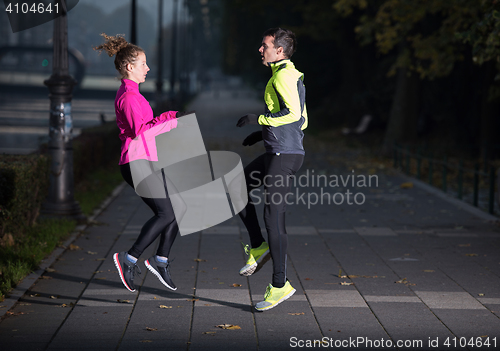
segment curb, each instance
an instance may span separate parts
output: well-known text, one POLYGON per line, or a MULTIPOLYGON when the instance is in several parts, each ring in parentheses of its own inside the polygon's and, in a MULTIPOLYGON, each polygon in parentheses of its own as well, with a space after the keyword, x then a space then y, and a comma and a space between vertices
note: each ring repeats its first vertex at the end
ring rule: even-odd
POLYGON ((125 186, 126 182, 123 182, 115 188, 109 197, 104 200, 88 219, 87 223, 77 226, 68 239, 61 245, 55 248, 55 250, 39 264, 39 268, 31 273, 21 280, 19 284, 12 290, 1 304, 3 306, 0 311, 0 318, 1 320, 4 316, 19 300, 41 276, 45 271, 49 267, 65 252, 67 248, 87 227, 93 223, 95 218, 100 215, 103 210, 118 196, 125 186))
POLYGON ((444 200, 454 205, 459 208, 468 212, 486 221, 491 222, 499 222, 500 218, 490 214, 480 209, 458 199, 454 198, 438 189, 429 185, 422 181, 402 173, 398 172, 401 177, 405 178, 409 181, 413 182, 416 186, 427 192, 444 200))

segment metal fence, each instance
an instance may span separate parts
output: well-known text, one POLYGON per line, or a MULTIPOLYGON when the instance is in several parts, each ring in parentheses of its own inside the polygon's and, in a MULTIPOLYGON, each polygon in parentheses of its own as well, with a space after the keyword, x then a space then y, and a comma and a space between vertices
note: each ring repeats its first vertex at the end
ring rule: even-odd
POLYGON ((457 198, 464 201, 465 192, 469 189, 472 196, 471 202, 475 207, 479 207, 480 194, 486 199, 487 209, 490 214, 495 214, 495 202, 496 194, 500 199, 500 195, 496 193, 497 188, 497 170, 495 164, 490 161, 477 162, 460 160, 452 162, 445 156, 440 159, 434 158, 430 155, 425 155, 420 148, 395 144, 393 149, 394 151, 394 168, 398 168, 407 174, 415 177, 441 189, 445 193, 455 193, 457 198))

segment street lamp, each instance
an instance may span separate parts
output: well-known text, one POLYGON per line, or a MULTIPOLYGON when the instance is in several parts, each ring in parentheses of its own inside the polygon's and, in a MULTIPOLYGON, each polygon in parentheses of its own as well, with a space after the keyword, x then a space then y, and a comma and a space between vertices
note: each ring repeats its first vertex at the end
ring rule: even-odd
POLYGON ((67 12, 66 2, 61 0, 62 15, 54 19, 53 50, 53 72, 50 78, 43 83, 49 88, 50 108, 49 143, 48 147, 51 160, 49 179, 50 183, 48 196, 42 205, 41 214, 48 217, 63 217, 75 219, 80 221, 85 219, 78 204, 74 199, 73 151, 72 142, 72 136, 73 126, 71 112, 72 89, 76 82, 69 74, 68 55, 67 12))
POLYGON ((171 60, 171 66, 170 85, 170 89, 171 99, 173 100, 175 96, 175 90, 176 73, 177 41, 177 15, 178 9, 177 4, 178 0, 173 0, 173 12, 172 33, 172 37, 171 60))
POLYGON ((131 7, 131 34, 130 43, 137 45, 137 5, 136 0, 132 0, 131 7))
POLYGON ((156 108, 159 108, 162 100, 163 80, 163 30, 162 26, 163 12, 163 0, 159 0, 158 27, 158 61, 157 65, 158 67, 156 87, 157 96, 156 97, 156 108))

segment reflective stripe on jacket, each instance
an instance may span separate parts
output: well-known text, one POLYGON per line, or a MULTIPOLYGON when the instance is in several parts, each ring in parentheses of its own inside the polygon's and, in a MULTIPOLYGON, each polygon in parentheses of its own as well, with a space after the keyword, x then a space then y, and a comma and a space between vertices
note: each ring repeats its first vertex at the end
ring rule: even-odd
POLYGON ((276 62, 268 63, 272 70, 272 76, 268 82, 265 91, 264 98, 266 105, 266 110, 265 114, 259 116, 258 120, 259 124, 263 126, 263 138, 267 154, 268 153, 305 154, 302 142, 304 134, 303 131, 308 125, 308 119, 305 98, 305 87, 303 81, 304 75, 296 69, 293 63, 288 59, 284 59, 276 62))

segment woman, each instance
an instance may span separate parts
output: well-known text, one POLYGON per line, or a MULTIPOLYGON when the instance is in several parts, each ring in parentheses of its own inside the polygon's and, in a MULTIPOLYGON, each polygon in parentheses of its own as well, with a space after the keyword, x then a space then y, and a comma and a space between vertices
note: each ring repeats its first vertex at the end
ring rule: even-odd
MULTIPOLYGON (((119 162, 121 173, 124 179, 130 186, 134 187, 129 162, 133 161, 133 155, 129 154, 128 148, 133 139, 143 134, 145 131, 168 121, 175 120, 177 111, 168 111, 155 118, 153 112, 147 100, 140 94, 138 86, 145 81, 149 69, 147 65, 145 51, 141 48, 128 42, 121 36, 109 36, 103 33, 105 43, 94 48, 100 52, 104 51, 111 57, 116 55, 114 62, 116 68, 121 76, 121 84, 115 99, 115 109, 117 122, 120 132, 119 136, 122 141, 120 162, 119 162)), ((168 255, 178 232, 178 227, 170 199, 165 185, 166 198, 141 198, 151 209, 154 214, 143 226, 139 236, 132 247, 128 252, 114 253, 113 258, 122 282, 129 291, 135 292, 134 276, 141 271, 137 264, 138 259, 145 249, 155 241, 160 235, 160 243, 156 254, 144 262, 146 266, 164 285, 173 290, 177 289, 172 280, 170 275, 168 255)))

